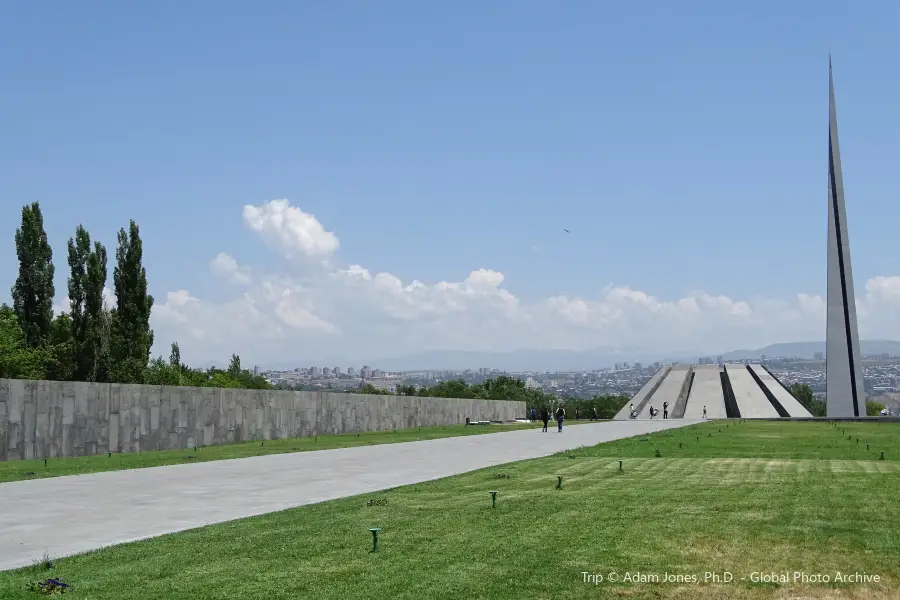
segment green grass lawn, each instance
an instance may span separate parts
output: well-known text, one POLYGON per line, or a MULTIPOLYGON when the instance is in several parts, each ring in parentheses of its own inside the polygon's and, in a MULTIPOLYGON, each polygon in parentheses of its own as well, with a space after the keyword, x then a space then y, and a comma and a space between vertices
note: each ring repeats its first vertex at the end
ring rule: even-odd
POLYGON ((900 595, 900 531, 897 503, 900 493, 900 426, 885 424, 858 424, 834 427, 826 423, 712 422, 425 483, 246 519, 111 548, 59 561, 52 569, 36 567, 0 574, 0 599, 38 598, 26 584, 55 575, 73 586, 68 598, 132 600, 343 599, 551 599, 558 598, 687 599, 897 599, 900 595), (797 571, 812 575, 857 572, 880 576, 881 583, 811 584, 753 583, 753 572, 779 573, 797 571), (701 583, 623 582, 626 574, 698 576, 701 583), (618 582, 586 583, 583 573, 618 576, 618 582), (372 554, 369 527, 382 527, 379 552, 372 554), (735 577, 731 583, 702 583, 706 572, 735 577), (497 508, 492 510, 489 490, 499 490, 497 508), (556 489, 557 476, 563 476, 563 489, 556 489))
POLYGON ((493 424, 472 426, 458 425, 345 434, 251 442, 177 450, 151 451, 80 457, 52 458, 45 460, 19 460, 0 462, 0 483, 4 482, 100 472, 249 457, 271 454, 331 449, 434 439, 459 436, 484 434, 519 429, 534 428, 537 424, 493 424))

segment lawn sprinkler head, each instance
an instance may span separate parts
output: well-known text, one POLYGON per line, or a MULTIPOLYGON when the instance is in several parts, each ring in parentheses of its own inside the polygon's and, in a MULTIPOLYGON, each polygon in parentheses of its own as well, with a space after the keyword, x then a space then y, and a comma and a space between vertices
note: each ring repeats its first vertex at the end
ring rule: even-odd
POLYGON ((371 528, 368 530, 372 533, 373 539, 373 547, 371 551, 373 553, 378 551, 378 534, 381 530, 381 528, 371 528))

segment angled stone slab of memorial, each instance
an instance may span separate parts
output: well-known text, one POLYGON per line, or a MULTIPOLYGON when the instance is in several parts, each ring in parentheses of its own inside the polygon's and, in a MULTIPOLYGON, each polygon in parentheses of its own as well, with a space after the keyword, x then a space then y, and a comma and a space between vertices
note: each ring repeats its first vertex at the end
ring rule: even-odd
POLYGON ((721 380, 722 367, 715 365, 699 365, 694 367, 695 377, 690 392, 684 414, 684 418, 702 419, 704 405, 707 411, 706 415, 708 419, 718 419, 727 417, 721 380))
POLYGON ((54 558, 226 521, 436 479, 506 463, 552 455, 561 451, 692 424, 694 419, 597 423, 565 427, 563 432, 540 432, 540 428, 464 437, 257 457, 15 482, 0 484, 0 570, 28 566, 47 554, 54 558))

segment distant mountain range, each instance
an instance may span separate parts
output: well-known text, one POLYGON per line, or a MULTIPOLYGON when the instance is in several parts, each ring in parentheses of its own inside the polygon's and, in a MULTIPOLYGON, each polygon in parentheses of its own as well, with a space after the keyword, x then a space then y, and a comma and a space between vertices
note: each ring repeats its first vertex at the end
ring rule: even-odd
MULTIPOLYGON (((647 364, 658 361, 668 363, 675 362, 696 363, 701 356, 717 357, 721 354, 725 360, 756 359, 763 355, 770 357, 800 357, 813 359, 815 352, 825 352, 825 341, 817 342, 794 342, 773 344, 757 349, 744 349, 721 353, 706 353, 686 350, 662 353, 643 348, 619 349, 603 348, 586 351, 556 350, 521 350, 505 353, 470 352, 466 351, 433 351, 406 356, 373 360, 369 364, 388 371, 433 370, 444 369, 448 370, 475 369, 482 367, 494 368, 509 371, 563 371, 590 370, 605 367, 624 362, 640 362, 647 364)), ((900 341, 880 340, 864 340, 860 343, 862 355, 888 353, 900 357, 900 341)))
MULTIPOLYGON (((760 354, 769 357, 805 357, 812 358, 816 352, 825 352, 825 342, 792 342, 774 344, 755 350, 738 350, 722 354, 726 360, 734 360, 746 358, 759 358, 760 354)), ((900 356, 900 342, 887 340, 860 340, 860 346, 861 354, 864 355, 885 353, 896 356, 900 356)))
MULTIPOLYGON (((269 369, 304 367, 313 365, 322 366, 360 367, 365 364, 387 371, 456 370, 488 368, 514 372, 529 371, 576 371, 597 369, 624 362, 649 364, 657 361, 667 363, 696 363, 701 356, 715 358, 721 354, 725 360, 756 359, 763 355, 770 357, 794 357, 813 358, 815 353, 825 351, 825 342, 790 342, 769 345, 758 349, 745 349, 726 352, 700 352, 688 350, 661 353, 648 348, 601 348, 585 351, 543 349, 525 349, 511 352, 443 351, 429 351, 406 356, 373 358, 364 360, 327 357, 316 359, 307 358, 283 361, 261 365, 269 369)), ((900 357, 900 341, 880 340, 865 340, 860 342, 862 355, 888 353, 900 357)), ((221 366, 227 366, 227 360, 210 362, 221 366)))

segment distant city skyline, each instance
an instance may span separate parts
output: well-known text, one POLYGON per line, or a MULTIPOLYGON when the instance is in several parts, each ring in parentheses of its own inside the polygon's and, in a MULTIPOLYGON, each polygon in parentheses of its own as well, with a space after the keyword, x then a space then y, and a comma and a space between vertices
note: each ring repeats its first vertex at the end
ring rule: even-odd
POLYGON ((167 355, 174 340, 189 365, 238 353, 247 365, 294 359, 345 365, 364 359, 473 351, 491 355, 530 348, 593 353, 599 347, 655 357, 716 354, 727 348, 757 348, 781 340, 822 338, 825 329, 826 277, 823 260, 826 57, 831 48, 840 78, 843 173, 848 191, 860 336, 900 339, 899 203, 900 125, 896 112, 900 81, 887 76, 900 49, 896 3, 874 0, 863 9, 801 0, 772 9, 758 4, 574 3, 565 6, 501 2, 488 11, 479 4, 394 2, 391 10, 363 3, 226 4, 204 0, 188 3, 98 3, 89 1, 46 7, 38 3, 0 4, 0 66, 6 77, 0 112, 7 116, 0 145, 4 176, 0 182, 0 302, 6 302, 18 269, 12 240, 22 204, 40 201, 56 267, 56 310, 66 310, 66 242, 80 223, 115 256, 115 232, 132 218, 140 225, 153 312, 154 356, 167 355))

